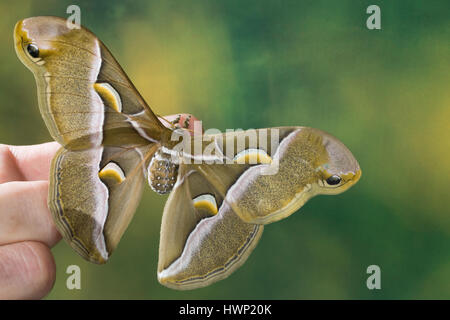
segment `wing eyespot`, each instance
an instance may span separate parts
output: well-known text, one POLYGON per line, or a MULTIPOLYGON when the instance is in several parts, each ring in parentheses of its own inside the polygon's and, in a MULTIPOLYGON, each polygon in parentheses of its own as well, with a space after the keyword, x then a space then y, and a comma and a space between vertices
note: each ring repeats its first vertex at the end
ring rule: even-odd
POLYGON ((27 45, 26 49, 29 55, 33 58, 39 58, 39 50, 38 46, 32 43, 31 43, 27 45))
POLYGON ((335 186, 339 184, 342 180, 340 176, 336 175, 333 175, 329 177, 325 180, 328 185, 335 186))

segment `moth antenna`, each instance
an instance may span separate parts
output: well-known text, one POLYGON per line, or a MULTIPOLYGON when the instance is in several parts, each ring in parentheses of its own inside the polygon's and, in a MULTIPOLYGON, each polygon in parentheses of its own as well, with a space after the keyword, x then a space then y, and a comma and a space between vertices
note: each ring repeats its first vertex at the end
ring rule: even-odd
POLYGON ((172 122, 175 126, 178 122, 179 124, 179 122, 181 118, 181 114, 179 114, 176 119, 175 118, 172 122))
POLYGON ((190 124, 191 115, 190 114, 187 118, 186 116, 185 122, 184 120, 183 127, 184 129, 188 129, 190 124))

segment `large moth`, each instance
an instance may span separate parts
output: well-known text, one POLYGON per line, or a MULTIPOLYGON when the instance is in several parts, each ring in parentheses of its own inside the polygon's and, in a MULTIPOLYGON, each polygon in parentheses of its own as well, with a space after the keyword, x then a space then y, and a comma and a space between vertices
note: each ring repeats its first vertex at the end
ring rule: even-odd
POLYGON ((18 57, 33 73, 36 79, 40 111, 51 135, 62 146, 53 159, 50 174, 48 205, 58 229, 68 243, 84 258, 95 263, 106 263, 128 225, 139 203, 143 187, 147 181, 157 193, 170 193, 163 212, 157 275, 161 284, 174 289, 191 289, 205 286, 226 277, 243 264, 256 245, 263 231, 264 225, 284 218, 296 211, 310 198, 319 194, 337 194, 346 190, 360 180, 361 172, 358 162, 342 142, 321 130, 304 127, 283 127, 209 135, 194 135, 186 144, 194 147, 177 149, 179 142, 174 136, 184 137, 185 129, 165 126, 151 110, 107 48, 94 34, 84 28, 68 28, 64 19, 55 17, 33 17, 18 22, 14 31, 15 47, 18 57), (211 143, 216 149, 204 156, 211 143))

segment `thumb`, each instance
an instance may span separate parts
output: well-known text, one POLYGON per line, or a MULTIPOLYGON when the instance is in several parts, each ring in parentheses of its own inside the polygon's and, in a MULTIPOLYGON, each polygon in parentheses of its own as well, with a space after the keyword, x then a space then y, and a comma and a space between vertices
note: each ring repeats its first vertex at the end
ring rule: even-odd
POLYGON ((53 286, 56 275, 56 269, 53 257, 49 248, 40 242, 32 241, 26 241, 0 246, 0 299, 39 299, 47 295, 53 286))

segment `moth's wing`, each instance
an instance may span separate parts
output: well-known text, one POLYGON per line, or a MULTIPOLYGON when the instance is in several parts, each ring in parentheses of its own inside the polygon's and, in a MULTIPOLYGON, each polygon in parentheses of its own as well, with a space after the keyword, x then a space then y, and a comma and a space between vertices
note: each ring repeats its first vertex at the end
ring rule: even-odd
MULTIPOLYGON (((242 220, 249 223, 266 224, 274 222, 287 217, 298 210, 312 197, 319 194, 335 194, 345 191, 359 179, 360 173, 359 166, 351 153, 339 140, 320 130, 306 127, 281 127, 255 130, 258 134, 258 144, 257 149, 271 158, 267 163, 255 163, 241 174, 236 183, 227 190, 227 200, 234 211, 242 220), (323 179, 330 175, 329 171, 339 174, 342 178, 343 183, 338 186, 329 186, 324 184, 323 179), (272 141, 266 146, 259 137, 264 130, 269 130, 272 141)), ((249 132, 240 133, 233 133, 231 136, 238 147, 233 149, 237 156, 247 153, 248 144, 236 142, 249 132)), ((228 137, 226 133, 224 140, 228 137)))
POLYGON ((102 263, 106 262, 115 248, 128 225, 139 203, 145 178, 145 154, 153 152, 151 146, 142 148, 128 149, 112 147, 98 147, 85 150, 69 150, 62 148, 58 151, 52 162, 50 180, 48 204, 58 229, 70 245, 84 258, 95 263, 102 263))
MULTIPOLYGON (((359 180, 361 171, 356 160, 344 144, 334 137, 320 130, 306 127, 280 127, 272 128, 229 132, 222 134, 202 136, 201 148, 197 148, 206 160, 211 158, 213 162, 222 161, 225 168, 229 162, 245 163, 250 165, 238 178, 234 184, 225 190, 227 202, 238 216, 247 223, 266 224, 274 222, 287 217, 299 209, 312 197, 318 194, 337 194, 343 192, 359 180), (337 185, 327 185, 324 180, 333 174, 341 176, 341 183, 337 185)), ((216 172, 207 166, 201 166, 205 172, 206 177, 218 185, 221 179, 215 178, 216 172)), ((195 140, 190 149, 195 151, 195 140)), ((194 153, 193 159, 199 159, 198 154, 194 153)))
POLYGON ((294 138, 301 130, 296 127, 241 131, 201 137, 201 141, 193 141, 190 149, 195 151, 189 156, 191 161, 198 161, 197 164, 180 164, 178 180, 165 206, 162 223, 159 254, 158 279, 162 284, 175 289, 192 289, 208 285, 226 277, 243 264, 256 245, 263 231, 263 225, 243 220, 284 209, 285 200, 292 201, 301 189, 303 181, 297 179, 303 168, 294 161, 302 162, 300 158, 296 159, 294 153, 279 152, 291 146, 298 148, 294 138), (212 209, 214 205, 197 206, 196 198, 210 194, 209 201, 214 200, 218 209, 216 215, 212 209), (277 162, 280 156, 289 160, 277 162), (294 181, 299 185, 292 185, 289 180, 294 181), (199 144, 202 148, 196 148, 195 143, 199 144))
POLYGON ((163 214, 160 241, 158 271, 158 281, 168 287, 181 290, 202 287, 225 278, 243 264, 256 245, 263 231, 263 225, 249 224, 244 222, 235 214, 222 195, 221 189, 230 187, 246 167, 241 165, 233 165, 229 166, 215 165, 213 170, 221 177, 221 185, 212 185, 199 168, 193 165, 181 164, 177 182, 168 199, 163 214))
MULTIPOLYGON (((323 148, 320 141, 310 141, 308 132, 309 128, 299 127, 282 127, 232 132, 223 134, 219 143, 224 154, 228 154, 227 158, 251 164, 238 178, 236 182, 227 191, 227 201, 237 215, 244 221, 248 223, 265 224, 279 220, 291 214, 300 208, 313 194, 310 187, 318 178, 315 166, 310 160, 316 157, 316 153, 323 153, 323 148)), ((325 163, 327 158, 322 157, 325 163)), ((213 171, 210 175, 214 175, 213 171)))
POLYGON ((107 260, 128 224, 138 204, 145 173, 141 171, 143 163, 150 157, 162 134, 167 131, 151 111, 114 58, 97 37, 85 28, 69 29, 65 19, 54 17, 34 17, 17 22, 14 33, 16 51, 20 59, 34 74, 37 85, 40 111, 53 138, 63 146, 54 159, 50 174, 49 206, 59 229, 66 239, 82 256, 91 261, 101 263, 107 260), (30 54, 30 43, 34 51, 30 54))
POLYGON ((159 121, 142 98, 120 66, 102 42, 92 33, 83 27, 70 29, 65 19, 54 17, 34 17, 19 21, 16 25, 14 33, 16 51, 19 58, 33 73, 36 79, 40 111, 53 138, 68 149, 84 149, 101 145, 143 144, 147 140, 158 140, 163 132, 168 130, 159 121), (39 49, 39 57, 33 58, 27 50, 30 43, 39 49))

